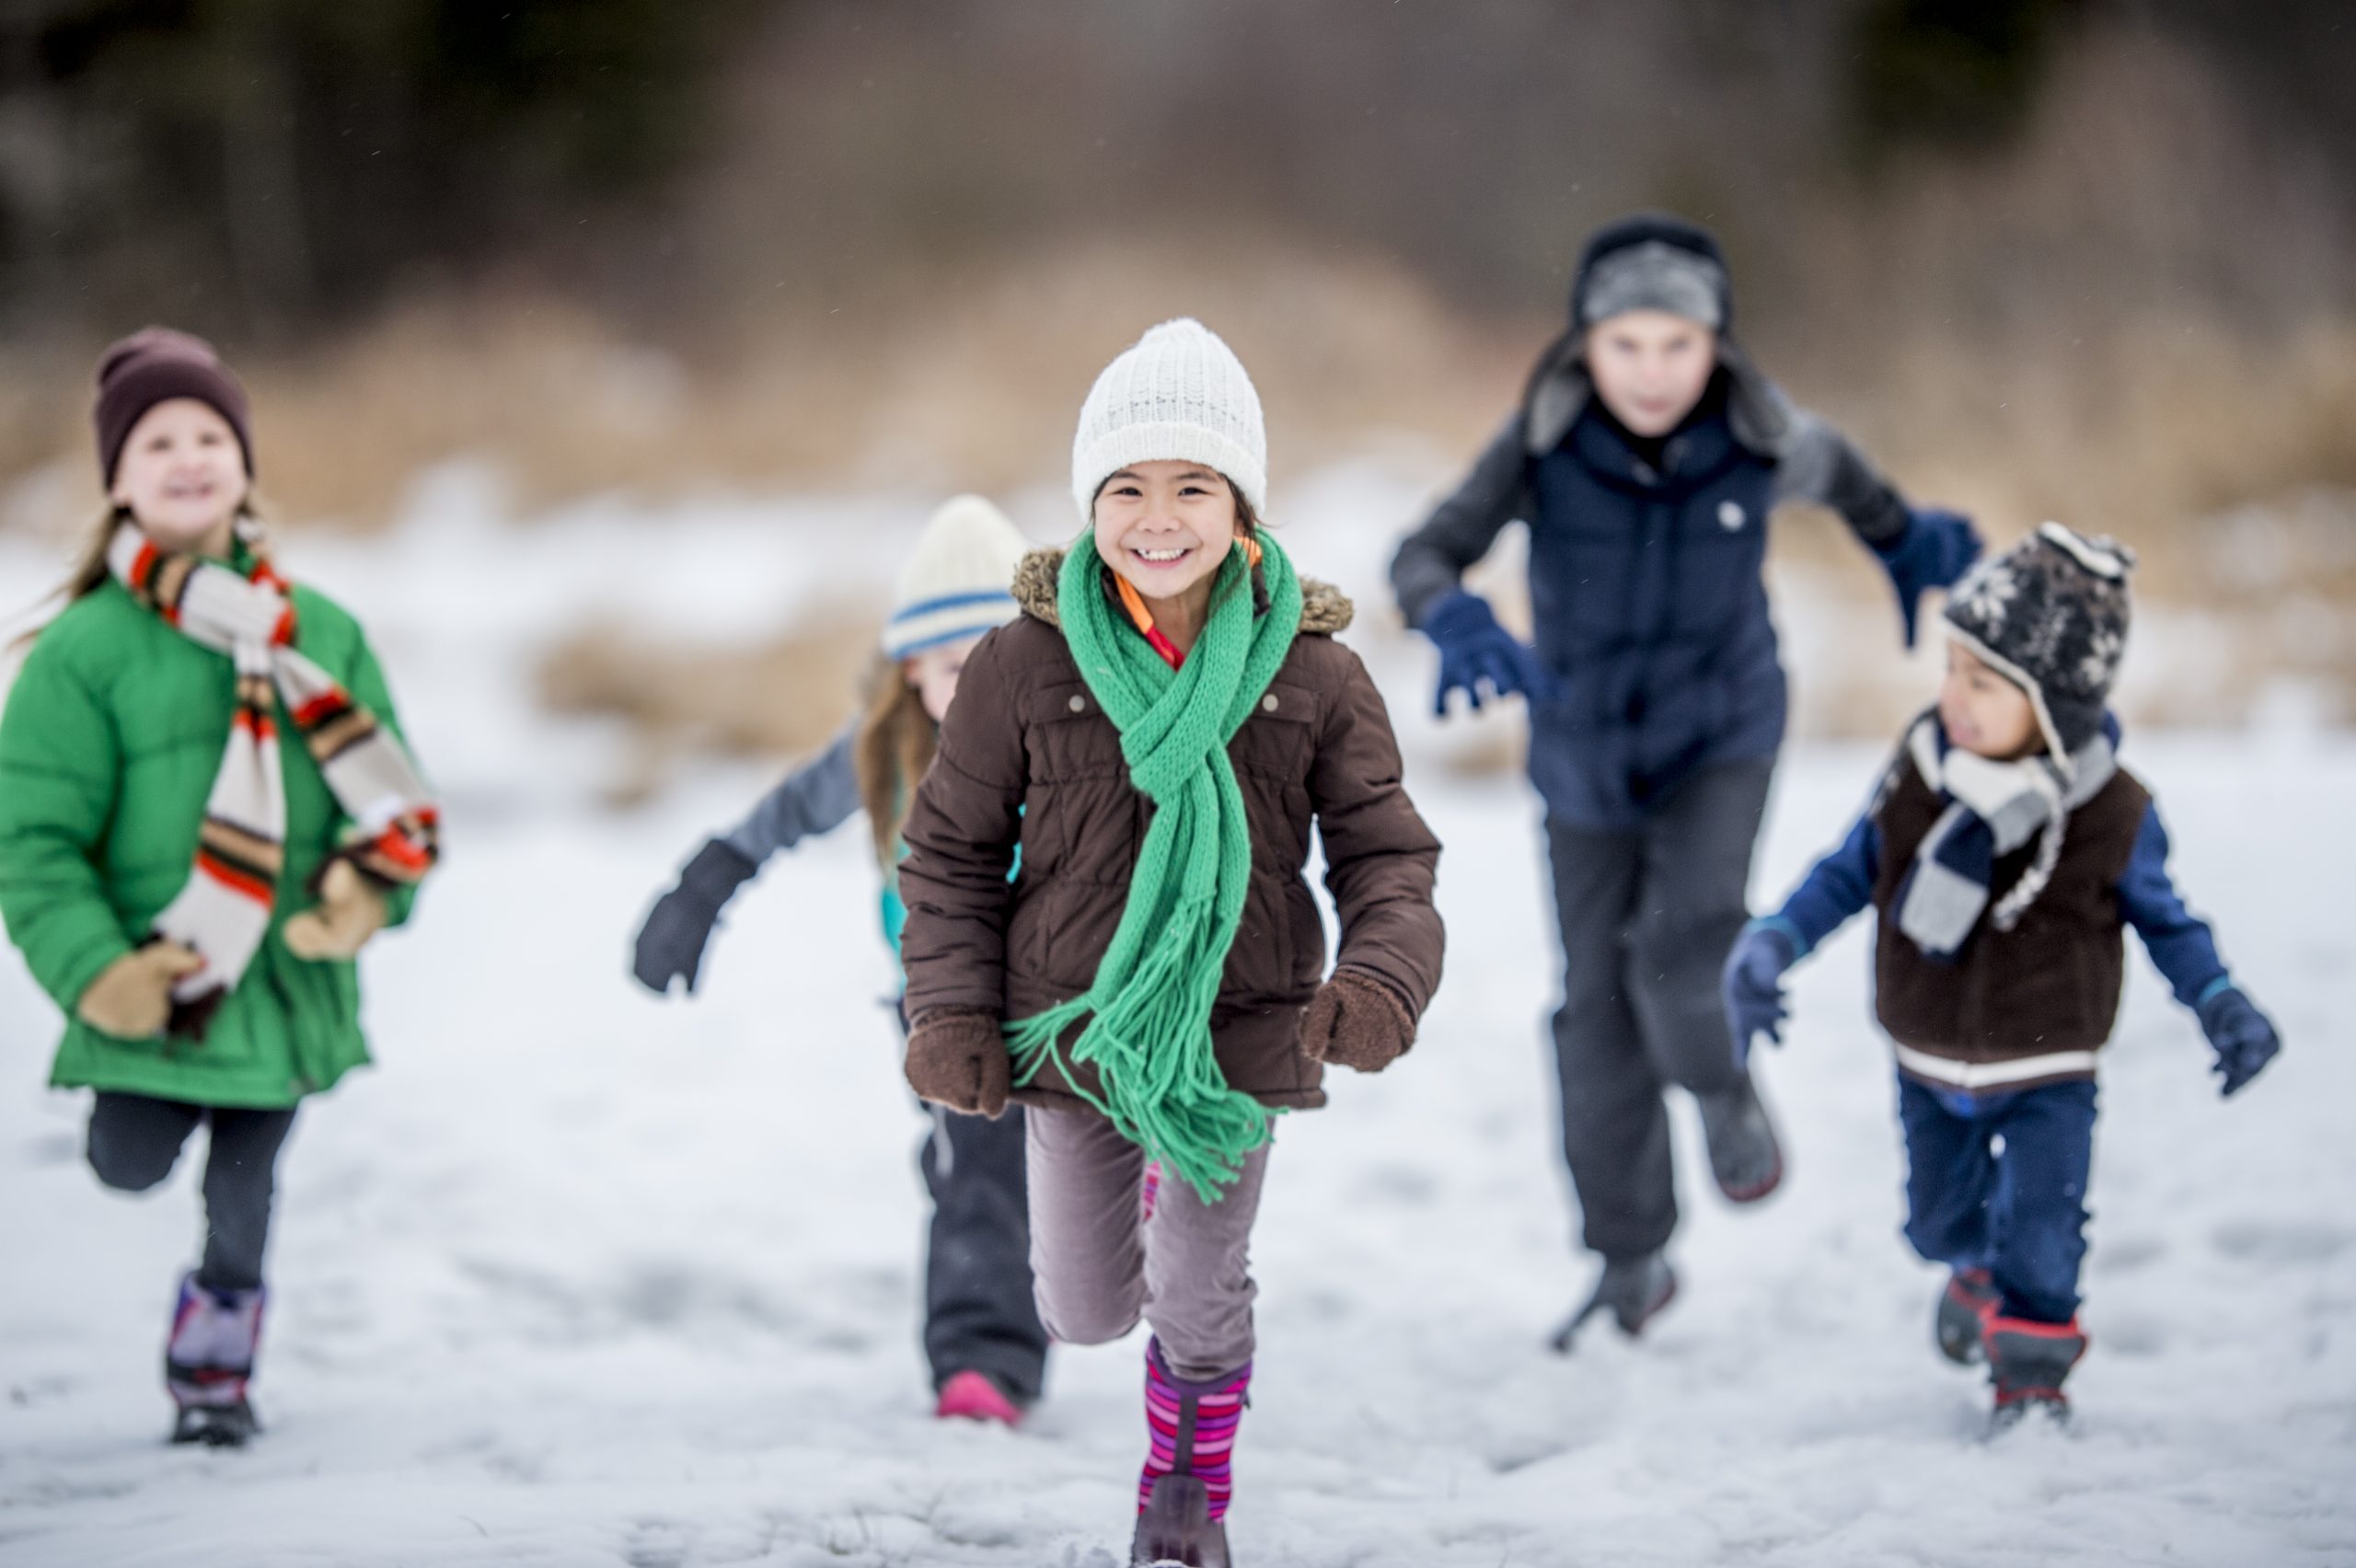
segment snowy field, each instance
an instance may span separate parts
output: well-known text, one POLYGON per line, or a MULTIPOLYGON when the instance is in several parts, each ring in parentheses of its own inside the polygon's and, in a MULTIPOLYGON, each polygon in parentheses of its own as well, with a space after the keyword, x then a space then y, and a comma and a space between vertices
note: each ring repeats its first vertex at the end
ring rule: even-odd
MULTIPOLYGON (((532 650, 592 609, 712 638, 754 635, 811 594, 883 580, 923 500, 710 504, 658 518, 607 506, 485 532, 464 521, 482 502, 459 484, 377 541, 301 540, 286 566, 346 598, 375 630, 424 762, 450 796, 449 853, 415 920, 366 960, 376 1067, 307 1107, 283 1161, 258 1446, 237 1454, 167 1449, 159 1344, 174 1274, 194 1252, 196 1161, 143 1200, 104 1193, 78 1159, 84 1099, 43 1089, 55 1015, 9 952, 0 979, 0 1564, 718 1564, 1108 1568, 1126 1541, 1142 1441, 1138 1338, 1120 1347, 1056 1353, 1046 1400, 1020 1433, 934 1424, 916 1334, 921 1120, 898 1077, 864 836, 849 831, 779 863, 737 900, 693 1005, 647 998, 625 979, 629 934, 680 858, 763 786, 768 769, 710 767, 622 814, 594 798, 620 737, 535 716, 522 671, 532 650)), ((1903 1248, 1892 1076, 1869 1018, 1862 927, 1800 973, 1793 1043, 1762 1068, 1792 1155, 1786 1189, 1761 1210, 1734 1214, 1707 1192, 1690 1110, 1679 1107, 1688 1221, 1674 1252, 1686 1289, 1641 1345, 1598 1331, 1565 1360, 1542 1344, 1588 1281, 1557 1158, 1543 1030, 1555 965, 1532 798, 1514 778, 1455 773, 1426 720, 1424 656, 1369 628, 1368 648, 1411 748, 1411 782, 1442 839, 1449 975, 1416 1051, 1385 1077, 1339 1082, 1331 1110, 1283 1122, 1255 1250, 1262 1343, 1230 1524, 1246 1568, 2356 1562, 2356 940, 2345 891, 2356 882, 2356 740, 2286 730, 2237 737, 2129 736, 2128 761, 2155 786, 2177 837, 2178 878, 2289 1043, 2282 1059, 2235 1103, 2218 1101, 2199 1032, 2138 955, 2103 1087, 2077 1424, 1982 1442, 1985 1390, 1931 1350, 1928 1311, 1941 1277, 1903 1248)), ((1360 467, 1302 481, 1295 547, 1306 568, 1372 598, 1383 552, 1426 478, 1360 467)), ((1877 749, 1809 745, 1786 758, 1758 872, 1759 895, 1778 897, 1865 797, 1877 749)), ((52 554, 0 548, 10 608, 52 574, 52 554)), ((1044 538, 1057 521, 1048 496, 1019 512, 1044 538)))

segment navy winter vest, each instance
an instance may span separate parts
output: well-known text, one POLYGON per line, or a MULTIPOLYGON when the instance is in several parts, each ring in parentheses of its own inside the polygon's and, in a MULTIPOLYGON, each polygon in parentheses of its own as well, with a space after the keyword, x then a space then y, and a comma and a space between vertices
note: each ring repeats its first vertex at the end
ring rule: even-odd
POLYGON ((1627 434, 1592 402, 1553 452, 1532 462, 1530 571, 1537 647, 1563 687, 1559 699, 1532 709, 1530 770, 1552 816, 1581 827, 1633 827, 1700 767, 1774 754, 1785 724, 1785 685, 1761 576, 1775 465, 1736 442, 1718 398, 1661 445, 1657 466, 1639 455, 1627 434))

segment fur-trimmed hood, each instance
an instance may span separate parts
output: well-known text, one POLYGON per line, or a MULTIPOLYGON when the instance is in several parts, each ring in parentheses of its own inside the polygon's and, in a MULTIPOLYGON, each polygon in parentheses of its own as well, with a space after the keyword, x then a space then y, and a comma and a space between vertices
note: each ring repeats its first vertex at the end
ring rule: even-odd
MULTIPOLYGON (((1019 564, 1012 583, 1012 594, 1023 611, 1051 626, 1060 626, 1057 602, 1059 575, 1067 551, 1061 548, 1031 550, 1019 564)), ((1299 582, 1304 600, 1300 633, 1331 636, 1348 628, 1355 617, 1354 603, 1334 585, 1303 576, 1299 582)))

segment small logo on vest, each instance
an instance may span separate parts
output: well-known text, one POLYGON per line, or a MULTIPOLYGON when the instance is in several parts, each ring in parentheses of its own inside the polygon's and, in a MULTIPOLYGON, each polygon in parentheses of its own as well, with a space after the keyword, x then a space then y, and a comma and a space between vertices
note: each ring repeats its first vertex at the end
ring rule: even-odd
POLYGON ((1745 510, 1738 502, 1728 500, 1721 502, 1717 510, 1717 519, 1724 529, 1730 533, 1740 531, 1748 518, 1745 510))

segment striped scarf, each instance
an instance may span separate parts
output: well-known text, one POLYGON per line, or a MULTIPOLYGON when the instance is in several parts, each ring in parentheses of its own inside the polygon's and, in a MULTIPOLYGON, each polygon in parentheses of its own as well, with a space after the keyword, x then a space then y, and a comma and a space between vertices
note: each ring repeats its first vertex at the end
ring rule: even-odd
POLYGON ((285 807, 275 708, 281 700, 351 826, 337 852, 379 889, 420 881, 438 855, 438 811, 400 741, 325 670, 295 650, 296 617, 284 583, 258 551, 249 572, 157 548, 136 525, 120 525, 107 552, 109 569, 135 599, 199 645, 230 654, 236 674, 235 706, 225 754, 208 795, 193 870, 181 890, 153 921, 152 935, 188 946, 205 960, 204 967, 175 983, 169 1033, 201 1039, 213 1011, 242 976, 269 929, 284 858, 285 807))
POLYGON ((1268 1139, 1268 1111, 1225 1082, 1207 1024, 1229 951, 1240 925, 1251 860, 1244 801, 1225 747, 1262 697, 1296 639, 1303 594, 1286 553, 1271 539, 1264 540, 1265 609, 1243 546, 1232 549, 1215 576, 1208 617, 1195 648, 1175 670, 1122 619, 1102 580, 1105 566, 1086 534, 1067 553, 1057 583, 1057 618, 1085 682, 1120 733, 1132 784, 1157 806, 1134 869, 1122 917, 1087 993, 1005 1027, 1022 1082, 1028 1083, 1052 1057, 1068 1081, 1124 1134, 1211 1203, 1237 1176, 1242 1157, 1268 1139), (1080 1089, 1075 1065, 1095 1065, 1103 1096, 1080 1089), (1085 1019, 1085 1028, 1067 1047, 1060 1037, 1085 1019))
POLYGON ((1911 761, 1926 785, 1940 794, 1946 807, 1921 844, 1893 898, 1900 929, 1931 960, 1952 963, 1985 911, 1997 931, 2011 931, 2050 881, 2064 845, 2068 815, 2108 785, 2117 770, 2118 726, 2108 714, 2096 737, 2062 765, 2044 754, 2015 761, 1993 760, 1951 746, 1934 710, 1919 718, 1909 732, 1900 767, 1911 761), (1995 860, 2030 843, 2038 839, 2038 854, 2015 884, 1990 909, 1995 860))

